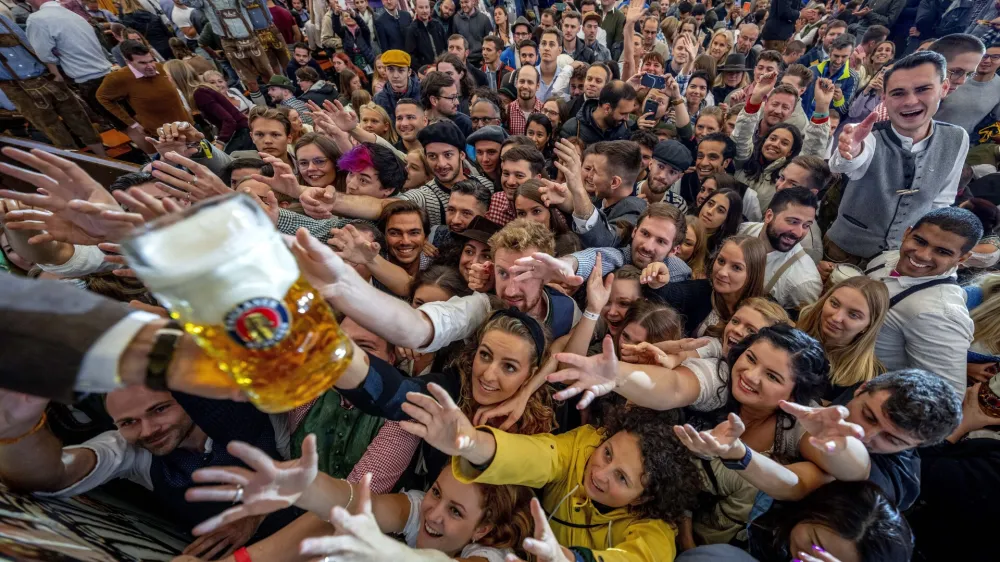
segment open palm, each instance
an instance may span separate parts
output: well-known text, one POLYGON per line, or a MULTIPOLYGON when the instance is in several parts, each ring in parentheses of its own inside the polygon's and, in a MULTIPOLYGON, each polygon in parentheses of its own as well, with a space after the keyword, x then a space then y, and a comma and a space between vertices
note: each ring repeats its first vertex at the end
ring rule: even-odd
POLYGON ((193 534, 200 535, 211 532, 234 521, 250 516, 267 514, 293 505, 314 481, 318 473, 318 458, 315 435, 310 435, 303 441, 302 455, 299 459, 281 462, 275 461, 262 451, 246 443, 234 441, 229 443, 227 449, 230 454, 246 463, 249 469, 238 467, 216 467, 200 469, 193 473, 192 478, 195 482, 222 484, 221 486, 203 486, 189 489, 184 497, 189 501, 233 501, 239 497, 241 503, 201 523, 194 529, 193 534), (237 491, 242 488, 242 495, 237 491))
POLYGON ((571 383, 569 387, 555 394, 554 398, 558 400, 565 400, 579 394, 583 394, 577 405, 578 409, 586 408, 595 398, 605 395, 613 391, 615 387, 618 373, 618 362, 611 337, 609 334, 603 341, 603 354, 587 357, 571 353, 560 353, 555 355, 556 360, 571 366, 546 377, 549 382, 571 383))

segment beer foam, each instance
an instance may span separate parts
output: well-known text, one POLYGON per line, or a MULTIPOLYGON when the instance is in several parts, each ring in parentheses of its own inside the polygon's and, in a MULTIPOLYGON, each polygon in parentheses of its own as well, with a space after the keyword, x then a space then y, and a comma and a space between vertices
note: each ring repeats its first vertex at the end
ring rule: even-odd
POLYGON ((173 312, 179 314, 182 320, 198 324, 221 324, 226 314, 236 306, 252 298, 269 297, 280 301, 300 274, 294 258, 277 232, 259 209, 250 206, 239 196, 218 204, 206 207, 181 221, 145 233, 131 243, 142 255, 143 260, 130 260, 136 273, 152 292, 173 312))

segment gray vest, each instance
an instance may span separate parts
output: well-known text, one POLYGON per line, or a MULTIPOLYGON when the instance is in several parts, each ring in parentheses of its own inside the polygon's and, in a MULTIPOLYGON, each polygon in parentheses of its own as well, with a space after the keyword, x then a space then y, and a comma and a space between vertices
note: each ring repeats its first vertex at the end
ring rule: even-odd
POLYGON ((898 137, 891 129, 889 120, 874 125, 873 133, 877 140, 875 152, 865 175, 860 180, 851 180, 845 188, 837 218, 827 233, 833 242, 848 253, 865 258, 870 258, 884 251, 898 248, 905 230, 931 209, 934 199, 947 187, 946 179, 953 168, 967 134, 961 127, 934 121, 934 131, 925 150, 918 153, 911 153, 903 148, 898 137))

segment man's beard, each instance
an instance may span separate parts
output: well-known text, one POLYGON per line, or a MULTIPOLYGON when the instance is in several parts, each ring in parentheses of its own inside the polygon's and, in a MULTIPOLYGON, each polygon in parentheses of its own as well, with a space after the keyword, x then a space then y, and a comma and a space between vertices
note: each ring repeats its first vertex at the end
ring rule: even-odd
POLYGON ((605 130, 609 130, 614 128, 618 125, 612 114, 608 114, 603 118, 603 123, 605 130))
POLYGON ((765 233, 771 246, 776 250, 782 252, 789 252, 800 240, 788 235, 781 236, 772 225, 765 225, 765 233), (793 240, 795 241, 789 244, 789 240, 793 240))

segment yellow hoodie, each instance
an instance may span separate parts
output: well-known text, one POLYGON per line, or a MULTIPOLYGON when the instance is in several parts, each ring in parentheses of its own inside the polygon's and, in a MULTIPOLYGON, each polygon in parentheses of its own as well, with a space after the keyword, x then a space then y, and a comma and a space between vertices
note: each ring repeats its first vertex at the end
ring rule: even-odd
POLYGON ((600 513, 586 495, 583 480, 586 465, 592 453, 603 441, 601 434, 594 427, 586 425, 564 434, 515 435, 484 426, 478 429, 491 432, 496 440, 496 454, 489 467, 481 473, 459 457, 453 457, 453 473, 458 480, 465 483, 514 484, 542 489, 541 505, 551 517, 550 524, 560 544, 575 549, 587 559, 609 562, 671 562, 676 556, 674 528, 662 520, 638 519, 625 508, 619 508, 606 513, 600 513))

